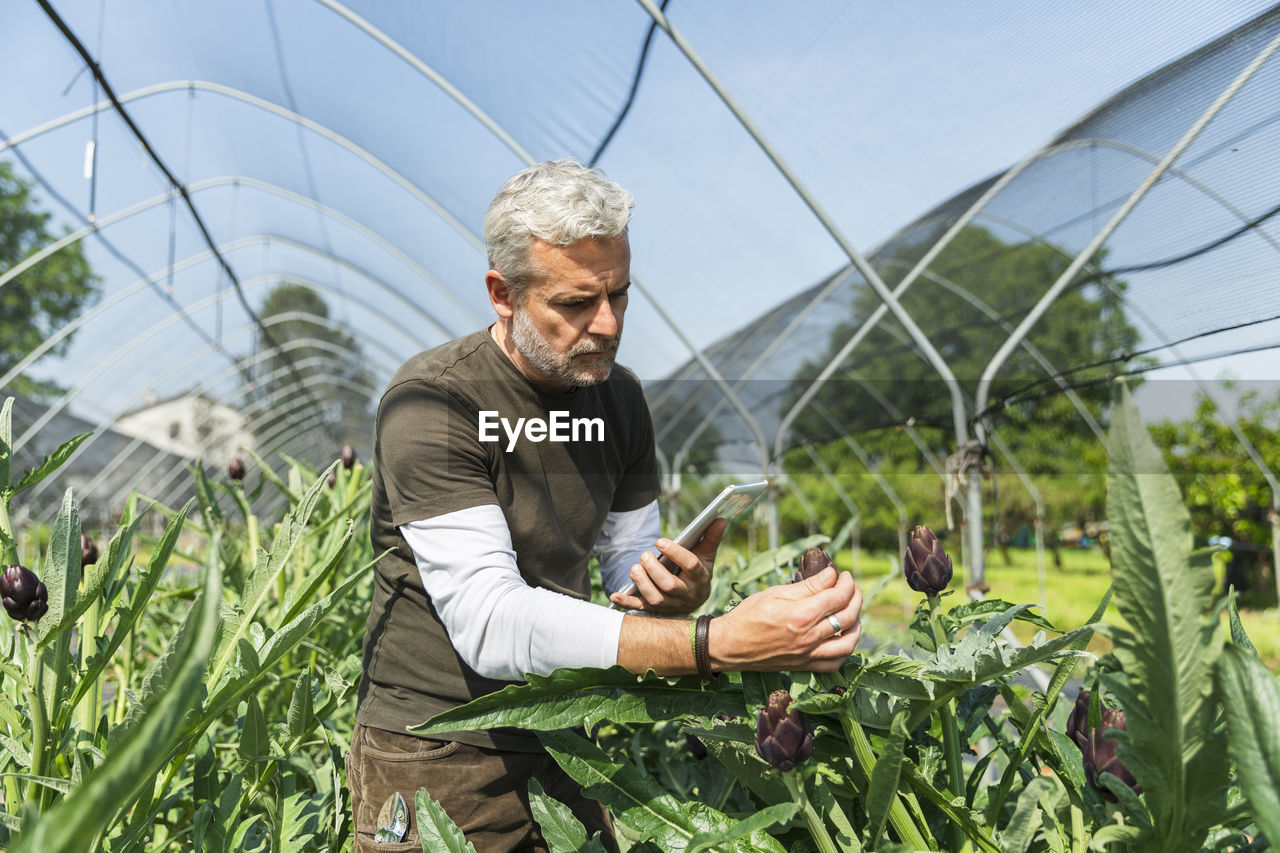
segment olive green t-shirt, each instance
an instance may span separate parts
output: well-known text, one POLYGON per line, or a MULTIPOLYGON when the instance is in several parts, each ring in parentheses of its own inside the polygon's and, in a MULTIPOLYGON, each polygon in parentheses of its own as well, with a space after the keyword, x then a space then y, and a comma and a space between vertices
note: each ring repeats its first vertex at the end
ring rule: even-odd
MULTIPOLYGON (((481 505, 498 505, 507 520, 520 573, 528 584, 586 600, 590 595, 589 556, 609 512, 640 509, 657 498, 658 488, 652 424, 639 382, 630 371, 617 366, 606 382, 561 393, 545 392, 528 382, 485 329, 412 357, 397 371, 379 404, 373 460, 371 538, 375 555, 388 551, 375 568, 372 604, 367 626, 357 719, 365 725, 397 731, 509 684, 478 675, 456 654, 420 578, 412 552, 398 526, 481 505)), ((484 746, 531 751, 541 749, 532 734, 504 729, 438 736, 484 746)))

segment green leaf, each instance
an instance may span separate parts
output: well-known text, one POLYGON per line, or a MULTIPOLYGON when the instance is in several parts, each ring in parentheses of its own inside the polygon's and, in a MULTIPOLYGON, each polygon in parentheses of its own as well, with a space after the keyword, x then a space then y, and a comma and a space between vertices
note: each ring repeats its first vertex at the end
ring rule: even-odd
POLYGON ((295 683, 287 715, 287 723, 290 738, 296 742, 300 742, 310 730, 313 723, 311 685, 311 670, 307 667, 299 676, 295 683))
POLYGON ((1178 490, 1127 389, 1122 385, 1110 424, 1107 510, 1116 608, 1131 627, 1110 631, 1126 679, 1107 678, 1106 683, 1125 709, 1128 735, 1116 754, 1142 786, 1156 834, 1152 844, 1167 850, 1198 850, 1209 825, 1192 819, 1193 811, 1203 815, 1222 810, 1228 770, 1225 752, 1212 736, 1216 706, 1214 663, 1222 644, 1216 638, 1218 623, 1203 616, 1210 606, 1214 577, 1206 560, 1193 561, 1190 520, 1178 490))
POLYGON ((95 683, 110 661, 115 652, 131 633, 160 581, 194 501, 188 501, 167 527, 154 549, 146 568, 142 571, 126 606, 118 606, 115 611, 114 627, 105 648, 98 651, 77 684, 67 704, 75 706, 95 683))
POLYGON ((594 837, 589 843, 584 826, 574 817, 569 807, 547 795, 539 782, 531 777, 528 787, 531 811, 552 853, 577 853, 581 851, 599 851, 605 853, 605 849, 599 840, 594 837))
POLYGON ((0 778, 12 778, 35 782, 58 793, 67 794, 72 790, 72 783, 67 779, 32 775, 23 773, 5 773, 0 775, 0 778))
POLYGON ((548 752, 565 771, 584 788, 584 794, 609 806, 616 820, 637 831, 641 839, 651 840, 665 851, 684 851, 693 836, 700 832, 727 832, 731 822, 726 816, 699 803, 682 803, 672 794, 664 790, 653 778, 643 774, 630 764, 617 763, 589 741, 566 732, 548 731, 539 735, 548 752))
POLYGON ((1089 636, 1099 627, 1095 624, 1086 625, 1044 642, 1015 648, 1006 645, 998 635, 1016 615, 1030 605, 1017 605, 979 628, 970 628, 955 647, 940 649, 922 671, 924 677, 948 682, 968 685, 992 680, 1035 664, 1061 656, 1081 656, 1085 654, 1073 647, 1081 637, 1089 636))
POLYGON ((1280 683, 1256 657, 1238 647, 1228 647, 1218 662, 1217 673, 1222 692, 1228 730, 1228 750, 1258 826, 1269 839, 1280 839, 1280 683))
POLYGON ((527 684, 513 685, 436 716, 409 730, 422 734, 429 734, 515 725, 530 731, 546 731, 570 728, 584 724, 589 727, 602 720, 624 723, 645 723, 671 720, 687 716, 713 717, 720 714, 737 715, 743 709, 740 688, 732 685, 717 689, 706 689, 696 676, 668 680, 650 673, 638 677, 619 665, 606 669, 587 668, 558 670, 547 676, 529 674, 527 684))
MULTIPOLYGON (((786 823, 795 817, 800 807, 794 803, 782 803, 759 810, 751 816, 735 823, 726 832, 706 833, 697 833, 690 840, 686 853, 699 853, 704 850, 712 850, 738 839, 763 840, 768 837, 763 831, 774 825, 786 823)), ((753 849, 767 849, 757 842, 752 845, 753 849)), ((769 838, 777 848, 781 851, 781 846, 773 839, 769 838)))
MULTIPOLYGON (((949 633, 966 624, 976 621, 986 620, 1011 608, 1015 604, 994 598, 962 603, 943 613, 945 627, 949 633)), ((1057 633, 1058 629, 1042 616, 1026 610, 1016 612, 1015 619, 1033 624, 1041 628, 1057 633)))
POLYGON ((1043 821, 1043 814, 1040 807, 1040 799, 1054 790, 1053 782, 1043 777, 1037 777, 1027 784, 1018 798, 1014 812, 1000 838, 1002 850, 1023 853, 1028 849, 1043 821))
POLYGON ((102 764, 89 774, 82 785, 47 813, 10 848, 10 853, 32 853, 38 851, 91 849, 94 838, 101 829, 109 825, 145 785, 152 784, 156 773, 168 759, 180 736, 180 729, 187 710, 199 701, 201 676, 213 646, 221 588, 221 575, 214 566, 208 573, 202 595, 192 608, 188 617, 187 642, 180 652, 180 662, 167 689, 102 764))
POLYGON ((419 836, 424 853, 476 853, 474 846, 466 840, 463 834, 452 821, 442 807, 431 798, 424 787, 415 793, 415 805, 419 836))
POLYGON ((247 701, 241 731, 237 743, 237 754, 246 764, 250 764, 271 753, 265 718, 256 696, 251 695, 247 701))
POLYGON ((12 413, 14 402, 14 397, 7 397, 0 409, 0 500, 7 500, 11 495, 12 435, 12 413))
MULTIPOLYGON (((48 720, 54 718, 65 698, 71 673, 70 632, 66 631, 63 617, 75 607, 80 579, 80 523, 72 492, 68 488, 52 530, 43 568, 43 579, 48 593, 48 610, 37 624, 36 636, 43 689, 42 699, 48 720)), ((37 772, 47 768, 36 767, 37 772)))
POLYGON ((1232 594, 1229 598, 1228 608, 1229 618, 1229 625, 1232 642, 1238 647, 1252 654, 1257 658, 1257 651, 1247 634, 1240 619, 1236 596, 1232 594))
POLYGON ((889 738, 883 747, 871 774, 870 783, 865 802, 865 806, 868 816, 868 826, 872 829, 867 840, 872 849, 879 845, 889 813, 897 794, 904 755, 904 747, 909 735, 906 725, 908 713, 905 709, 896 714, 891 725, 889 738))
POLYGON ((85 433, 74 437, 63 443, 50 454, 46 455, 37 466, 25 474, 12 489, 10 497, 19 493, 45 479, 63 465, 82 443, 91 437, 92 433, 85 433))

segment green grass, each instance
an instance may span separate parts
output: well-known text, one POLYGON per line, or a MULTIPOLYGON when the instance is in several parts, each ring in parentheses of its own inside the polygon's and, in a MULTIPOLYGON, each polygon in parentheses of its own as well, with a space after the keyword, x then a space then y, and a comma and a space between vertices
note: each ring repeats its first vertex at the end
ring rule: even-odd
MULTIPOLYGON (((1111 581, 1108 559, 1098 550, 1063 549, 1061 569, 1055 566, 1050 552, 1045 553, 1046 605, 1041 612, 1052 624, 1065 631, 1084 624, 1097 606, 1111 581)), ((878 593, 864 604, 864 631, 878 641, 892 642, 901 637, 920 595, 909 588, 897 572, 878 593)), ((1036 552, 1032 549, 1010 549, 1011 566, 1006 563, 999 551, 989 555, 986 576, 990 598, 998 597, 1013 603, 1040 603, 1036 552)), ((1268 669, 1280 673, 1280 614, 1275 610, 1241 610, 1241 622, 1268 669)), ((858 561, 861 587, 869 593, 898 562, 887 555, 862 553, 858 561)), ((956 606, 963 594, 964 568, 957 560, 951 594, 944 598, 944 607, 956 606)), ((1111 641, 1096 635, 1087 649, 1097 655, 1111 650, 1111 641)), ((1022 642, 1030 642, 1036 628, 1022 623, 1015 623, 1014 632, 1022 642)), ((1103 620, 1116 625, 1125 625, 1112 603, 1103 620)), ((838 557, 841 568, 849 568, 851 556, 846 550, 838 557)))

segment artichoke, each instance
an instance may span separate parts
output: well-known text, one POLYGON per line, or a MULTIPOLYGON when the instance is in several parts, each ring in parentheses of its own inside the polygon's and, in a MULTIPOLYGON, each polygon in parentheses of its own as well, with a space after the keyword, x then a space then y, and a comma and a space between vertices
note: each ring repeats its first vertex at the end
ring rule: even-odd
POLYGON ((929 596, 935 596, 946 590, 952 578, 953 570, 951 559, 945 552, 935 534, 929 528, 918 524, 911 533, 907 549, 903 558, 903 567, 908 584, 913 590, 924 593, 929 596))
POLYGON ((798 582, 816 575, 833 564, 829 555, 819 547, 813 547, 806 550, 802 557, 799 571, 794 575, 793 582, 798 582))
POLYGON ((233 457, 229 462, 227 466, 227 474, 230 479, 237 481, 242 480, 247 472, 243 461, 238 457, 233 457))
POLYGON ((336 487, 337 479, 337 474, 336 469, 329 473, 326 481, 327 487, 332 488, 336 487))
POLYGON ((82 568, 96 563, 99 558, 99 551, 95 542, 89 537, 82 533, 80 538, 81 540, 81 562, 82 568))
POLYGON ((1102 736, 1110 729, 1127 730, 1124 709, 1103 707, 1101 713, 1101 726, 1097 729, 1091 729, 1089 722, 1089 710, 1091 691, 1082 689, 1078 695, 1073 709, 1067 723, 1067 733, 1075 742, 1082 752, 1082 762, 1088 780, 1105 798, 1114 802, 1116 798, 1110 791, 1097 783, 1097 774, 1105 772, 1113 774, 1136 793, 1141 793, 1141 788, 1133 776, 1115 756, 1119 741, 1102 736))
POLYGON ((785 772, 789 771, 813 753, 812 733, 805 715, 799 711, 787 711, 793 699, 786 690, 777 690, 769 695, 766 707, 758 710, 755 748, 760 757, 773 766, 785 772))
POLYGON ((48 608, 48 594, 45 586, 36 575, 25 567, 20 565, 10 565, 5 567, 3 574, 0 578, 0 594, 4 608, 11 618, 20 621, 36 621, 44 615, 48 608))
POLYGON ((342 447, 339 458, 346 470, 351 470, 355 463, 356 459, 355 450, 348 444, 342 447))

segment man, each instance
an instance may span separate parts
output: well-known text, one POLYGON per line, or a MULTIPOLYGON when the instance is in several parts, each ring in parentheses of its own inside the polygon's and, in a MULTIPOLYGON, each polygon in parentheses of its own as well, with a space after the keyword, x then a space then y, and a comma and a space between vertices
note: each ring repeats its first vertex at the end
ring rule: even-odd
MULTIPOLYGON (((646 614, 687 615, 706 601, 723 523, 714 524, 693 552, 658 537, 658 493, 652 423, 637 378, 614 364, 630 289, 630 194, 578 163, 560 161, 532 166, 505 183, 486 214, 487 292, 497 319, 492 326, 413 357, 400 368, 380 402, 375 439, 371 535, 376 554, 391 549, 376 568, 356 723, 348 765, 358 850, 416 849, 413 793, 425 786, 479 851, 546 850, 527 803, 528 780, 536 777, 548 793, 569 805, 588 830, 609 830, 607 816, 555 765, 532 734, 516 730, 459 732, 426 740, 404 729, 531 673, 565 667, 622 665, 635 672, 688 673, 698 672, 688 619, 656 619, 646 614), (378 816, 398 793, 409 808, 408 832, 399 845, 373 842, 389 821, 378 816), (627 614, 589 603, 588 558, 596 553, 605 589, 627 614), (673 575, 648 548, 656 542, 656 551, 683 570, 673 575), (634 596, 617 591, 635 581, 634 596)), ((712 669, 837 669, 858 643, 861 595, 849 575, 829 570, 815 579, 760 592, 702 628, 698 639, 712 669)))

